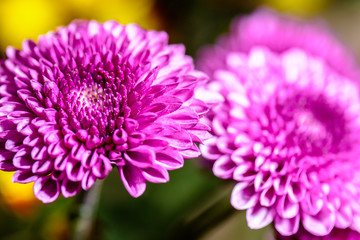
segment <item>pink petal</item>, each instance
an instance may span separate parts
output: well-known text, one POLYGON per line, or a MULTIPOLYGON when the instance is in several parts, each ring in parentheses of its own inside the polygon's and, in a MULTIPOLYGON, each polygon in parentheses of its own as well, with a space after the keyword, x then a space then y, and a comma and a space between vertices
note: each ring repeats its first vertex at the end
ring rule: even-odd
POLYGON ((197 157, 201 154, 196 144, 194 143, 192 143, 192 146, 187 149, 181 150, 179 150, 180 154, 186 159, 192 159, 197 157))
POLYGON ((146 188, 146 184, 145 179, 142 174, 140 170, 136 167, 135 167, 130 164, 125 165, 125 166, 118 168, 119 170, 120 175, 125 187, 131 196, 135 197, 136 198, 142 195, 144 192, 146 188))
POLYGON ((299 203, 295 203, 287 196, 289 195, 284 195, 278 198, 277 207, 277 212, 279 215, 281 217, 289 219, 294 217, 299 214, 299 203))
POLYGON ((146 147, 141 146, 136 148, 128 150, 124 154, 125 159, 131 163, 133 165, 138 167, 143 168, 149 167, 153 165, 155 158, 155 153, 150 148, 146 148, 146 147))
POLYGON ((155 139, 147 139, 142 143, 145 145, 147 145, 153 148, 160 149, 166 149, 164 148, 168 147, 169 143, 166 141, 161 139, 157 139, 153 138, 155 139))
POLYGON ((67 151, 66 147, 64 146, 64 142, 62 141, 58 141, 60 142, 50 144, 48 147, 48 152, 51 157, 55 157, 56 158, 57 156, 65 154, 67 151))
POLYGON ((109 173, 112 170, 112 166, 110 161, 107 157, 102 154, 100 154, 97 160, 97 165, 96 163, 92 169, 92 173, 95 174, 93 175, 100 179, 104 179, 109 173))
POLYGON ((73 182, 67 179, 64 179, 61 185, 61 191, 62 195, 66 198, 74 196, 81 190, 81 182, 73 182))
POLYGON ((18 168, 14 166, 12 160, 3 160, 5 161, 0 161, 0 170, 7 171, 14 171, 18 170, 18 168))
POLYGON ((33 174, 31 171, 16 171, 12 177, 12 182, 21 183, 28 183, 36 181, 38 178, 38 176, 33 174))
POLYGON ((81 144, 78 148, 74 147, 72 149, 71 154, 71 158, 77 161, 86 161, 89 157, 91 155, 91 151, 87 149, 84 145, 85 144, 81 144))
POLYGON ((169 176, 168 171, 164 168, 160 166, 153 166, 155 167, 145 168, 141 169, 143 175, 146 180, 150 182, 157 183, 164 183, 169 181, 169 176))
POLYGON ((54 161, 54 169, 58 171, 64 171, 66 168, 67 163, 69 159, 68 155, 66 156, 60 155, 56 157, 54 161))
POLYGON ((304 198, 306 193, 306 189, 301 183, 293 182, 289 187, 289 189, 288 194, 291 200, 295 202, 301 202, 304 198))
POLYGON ((184 162, 184 160, 180 153, 176 150, 175 150, 170 147, 163 151, 159 152, 156 153, 156 163, 160 165, 165 167, 166 169, 171 170, 177 169, 183 166, 184 162))
POLYGON ((271 209, 257 205, 247 210, 246 215, 246 217, 249 228, 254 229, 259 229, 264 227, 268 225, 273 221, 274 217, 274 213, 271 209))
POLYGON ((90 157, 84 158, 82 158, 81 162, 84 167, 88 169, 92 167, 97 163, 97 158, 98 160, 99 155, 95 149, 89 156, 90 157))
POLYGON ((238 183, 234 188, 232 192, 231 199, 231 204, 232 204, 234 208, 241 210, 247 209, 251 208, 255 206, 258 200, 258 195, 254 190, 253 184, 249 186, 247 183, 238 183))
POLYGON ((200 149, 203 157, 210 160, 217 160, 222 154, 214 143, 216 140, 216 138, 211 138, 207 140, 206 140, 204 145, 200 145, 200 149))
POLYGON ((310 215, 314 215, 318 213, 322 208, 324 204, 324 200, 321 195, 318 192, 312 191, 306 194, 302 202, 301 201, 301 206, 302 210, 310 215))
POLYGON ((261 192, 260 198, 260 202, 262 206, 268 207, 272 206, 275 202, 277 198, 277 195, 276 195, 274 190, 273 187, 269 187, 271 188, 266 189, 261 192))
POLYGON ((199 115, 194 112, 190 111, 187 109, 181 109, 177 111, 169 115, 168 114, 168 118, 174 120, 175 123, 181 125, 182 128, 192 128, 196 126, 198 124, 199 120, 199 115))
POLYGON ((15 155, 13 159, 13 165, 18 168, 21 169, 25 170, 27 169, 31 169, 31 168, 34 163, 35 162, 27 152, 27 151, 23 150, 18 151, 15 155))
POLYGON ((114 143, 117 144, 122 144, 126 142, 127 140, 128 135, 126 131, 125 130, 121 128, 122 129, 116 129, 113 134, 113 137, 112 138, 114 143))
POLYGON ((296 215, 295 217, 288 219, 280 217, 279 216, 275 217, 275 227, 278 232, 282 235, 285 236, 289 236, 294 234, 299 230, 300 220, 300 215, 296 215))
POLYGON ((76 182, 81 181, 84 175, 84 169, 80 162, 72 161, 68 161, 66 165, 66 173, 69 180, 76 182))
POLYGON ((41 146, 43 147, 36 146, 32 149, 31 154, 32 159, 37 160, 45 160, 49 157, 48 153, 47 146, 41 146))
POLYGON ((250 181, 256 178, 256 173, 254 170, 254 164, 250 162, 242 162, 242 163, 237 165, 234 171, 233 176, 234 180, 241 181, 250 181))
POLYGON ((48 160, 44 161, 35 161, 32 167, 32 172, 38 174, 43 174, 51 172, 53 168, 53 161, 51 160, 48 160))
POLYGON ((332 230, 335 224, 336 220, 336 216, 333 210, 331 210, 328 206, 324 205, 322 209, 315 215, 310 215, 306 213, 303 213, 301 217, 302 223, 305 229, 312 234, 316 236, 323 236, 329 234, 331 230, 332 230))
POLYGON ((276 177, 273 181, 274 188, 276 192, 278 195, 282 195, 287 192, 288 192, 289 187, 291 178, 287 175, 284 175, 284 176, 277 178, 276 177))
POLYGON ((350 228, 356 230, 358 232, 360 232, 360 215, 355 215, 357 216, 354 216, 352 224, 350 228))
POLYGON ((34 182, 34 193, 36 197, 44 203, 48 203, 52 202, 56 200, 60 194, 60 189, 59 182, 55 181, 50 177, 52 176, 48 176, 40 178, 34 182))
POLYGON ((213 171, 216 176, 220 178, 227 179, 232 177, 234 170, 236 166, 232 160, 227 155, 223 155, 225 156, 221 156, 217 161, 216 160, 213 166, 213 171))
POLYGON ((84 176, 81 182, 81 187, 85 190, 87 190, 91 188, 95 182, 96 181, 96 177, 93 175, 91 171, 87 171, 84 176))
POLYGON ((128 138, 128 143, 127 141, 129 148, 134 148, 138 146, 143 143, 143 142, 145 138, 145 134, 144 134, 140 132, 133 132, 128 138))
POLYGON ((170 145, 171 146, 177 149, 185 150, 193 147, 193 143, 190 135, 187 131, 178 129, 177 127, 173 126, 163 126, 162 125, 163 129, 161 133, 160 132, 161 136, 166 137, 166 138, 170 145))
POLYGON ((353 220, 353 212, 351 206, 348 204, 342 204, 338 210, 336 216, 336 222, 335 224, 337 228, 339 228, 343 229, 348 228, 351 224, 353 220))

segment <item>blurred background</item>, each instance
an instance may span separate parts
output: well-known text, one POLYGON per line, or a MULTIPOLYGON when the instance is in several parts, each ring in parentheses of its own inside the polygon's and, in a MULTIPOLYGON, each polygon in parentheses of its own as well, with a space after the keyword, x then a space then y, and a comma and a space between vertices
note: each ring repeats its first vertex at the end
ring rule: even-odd
MULTIPOLYGON (((355 23, 360 22, 360 0, 208 0, 78 0, 0 0, 0 57, 4 57, 5 48, 10 45, 20 48, 23 40, 27 38, 37 39, 37 36, 62 25, 66 25, 74 19, 94 19, 100 21, 115 19, 122 23, 135 22, 148 29, 166 30, 169 34, 171 43, 184 43, 188 54, 195 57, 197 51, 202 45, 214 43, 216 37, 228 30, 231 19, 235 16, 249 13, 259 6, 269 6, 286 13, 305 18, 317 18, 324 19, 343 42, 359 57, 360 53, 360 25, 355 23)), ((125 190, 116 169, 104 180, 99 204, 91 234, 91 239, 104 239, 108 240, 127 239, 135 240, 152 239, 173 239, 184 234, 177 229, 181 228, 194 233, 193 238, 207 240, 225 239, 230 240, 235 239, 244 240, 271 239, 271 228, 254 231, 247 228, 244 213, 232 210, 229 203, 231 190, 234 184, 217 179, 208 170, 203 168, 194 160, 187 160, 183 169, 170 172, 170 182, 166 184, 148 184, 144 195, 134 200, 125 190), (212 215, 203 211, 206 207, 215 204, 221 213, 212 215), (208 221, 198 229, 192 225, 199 217, 208 221)), ((11 183, 11 173, 0 172, 0 239, 45 239, 50 240, 71 239, 71 233, 77 217, 77 198, 61 198, 50 204, 43 204, 34 198, 31 184, 24 185, 11 183)))

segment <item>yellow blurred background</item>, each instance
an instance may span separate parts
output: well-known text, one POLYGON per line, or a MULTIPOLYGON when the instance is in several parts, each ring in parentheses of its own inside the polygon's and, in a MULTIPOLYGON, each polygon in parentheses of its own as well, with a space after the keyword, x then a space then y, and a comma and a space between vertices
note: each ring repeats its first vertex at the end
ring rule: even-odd
POLYGON ((20 47, 23 40, 30 38, 36 40, 39 35, 55 29, 59 26, 66 25, 74 19, 93 19, 102 22, 109 20, 116 20, 124 24, 134 22, 141 24, 145 28, 157 29, 160 28, 160 22, 154 10, 154 0, 103 0, 99 1, 93 0, 30 0, 0 0, 0 43, 2 48, 9 45, 17 47, 20 47))

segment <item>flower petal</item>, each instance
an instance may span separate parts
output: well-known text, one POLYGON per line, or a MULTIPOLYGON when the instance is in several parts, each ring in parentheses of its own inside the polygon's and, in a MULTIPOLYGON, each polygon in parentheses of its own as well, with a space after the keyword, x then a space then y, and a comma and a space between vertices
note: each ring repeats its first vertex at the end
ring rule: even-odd
POLYGON ((73 182, 67 179, 66 179, 62 182, 61 187, 61 192, 63 196, 67 198, 70 197, 75 196, 81 189, 81 182, 73 182))
POLYGON ((133 165, 138 167, 143 168, 149 167, 153 165, 155 158, 155 153, 149 148, 143 147, 141 146, 127 151, 124 154, 125 159, 131 163, 133 165))
POLYGON ((289 219, 280 217, 279 216, 275 217, 275 221, 274 219, 276 229, 281 235, 285 236, 289 236, 294 234, 299 230, 300 220, 300 215, 296 215, 295 217, 289 219))
POLYGON ((233 173, 236 167, 236 165, 232 161, 229 156, 225 155, 224 155, 217 160, 213 166, 213 171, 215 175, 216 176, 220 178, 227 179, 233 176, 233 173))
POLYGON ((299 215, 300 210, 299 205, 298 203, 291 202, 293 201, 287 196, 289 195, 284 195, 280 197, 279 198, 277 204, 277 211, 278 215, 284 218, 288 219, 293 218, 298 215, 299 215))
POLYGON ((247 209, 254 207, 257 203, 258 199, 258 195, 254 190, 254 188, 251 184, 250 186, 246 183, 237 183, 232 192, 231 199, 231 203, 235 208, 240 210, 247 209))
POLYGON ((146 180, 150 182, 157 183, 164 183, 169 181, 169 176, 168 171, 164 168, 160 166, 153 166, 155 167, 145 168, 141 169, 143 175, 146 180))
POLYGON ((264 227, 268 225, 273 221, 275 213, 270 209, 265 207, 261 207, 260 205, 257 205, 253 207, 248 209, 246 213, 246 217, 248 225, 251 229, 259 229, 264 227))
POLYGON ((310 215, 306 213, 303 213, 301 217, 302 223, 305 229, 312 234, 316 236, 323 236, 329 234, 331 230, 332 230, 334 226, 336 221, 336 217, 335 212, 328 207, 328 206, 324 205, 322 209, 315 215, 310 215))
POLYGON ((125 165, 125 166, 118 168, 119 170, 120 175, 125 187, 131 196, 136 197, 137 197, 141 196, 144 192, 146 188, 146 184, 145 179, 142 174, 140 170, 136 167, 133 166, 129 164, 125 165))
POLYGON ((55 201, 58 197, 60 193, 60 189, 59 182, 58 182, 54 180, 49 176, 48 176, 37 179, 34 184, 34 193, 36 197, 44 203, 49 203, 55 201))

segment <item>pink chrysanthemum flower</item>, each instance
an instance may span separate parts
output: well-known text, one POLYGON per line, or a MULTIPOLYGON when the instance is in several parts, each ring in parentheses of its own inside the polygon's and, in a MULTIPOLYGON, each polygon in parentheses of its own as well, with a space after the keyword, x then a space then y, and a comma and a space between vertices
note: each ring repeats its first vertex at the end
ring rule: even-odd
POLYGON ((157 183, 169 181, 168 171, 182 167, 184 159, 197 157, 200 153, 194 142, 201 142, 207 135, 208 127, 202 123, 202 116, 207 110, 206 105, 193 97, 194 88, 198 82, 205 79, 204 74, 193 69, 192 59, 184 54, 184 47, 180 45, 167 45, 168 37, 165 32, 147 31, 134 24, 124 26, 113 21, 109 21, 102 24, 92 21, 76 21, 67 26, 40 37, 38 44, 31 41, 24 41, 22 51, 10 47, 6 49, 7 60, 2 61, 0 67, 0 125, 1 133, 0 168, 5 171, 17 171, 13 176, 13 182, 25 183, 34 182, 34 194, 44 202, 52 202, 61 194, 66 197, 75 196, 81 189, 88 190, 96 180, 105 178, 115 165, 118 169, 125 187, 132 196, 138 197, 145 191, 146 181, 157 183))
POLYGON ((278 14, 270 9, 262 8, 248 16, 242 16, 237 18, 232 22, 229 34, 219 38, 216 45, 204 48, 199 52, 198 60, 198 67, 206 72, 211 76, 216 70, 225 66, 225 59, 228 52, 235 51, 239 51, 247 53, 255 46, 261 45, 266 46, 275 52, 280 53, 295 47, 302 49, 309 53, 320 57, 335 70, 348 77, 358 76, 357 64, 354 57, 333 35, 326 25, 320 21, 312 22, 304 22, 299 19, 292 18, 278 14))
MULTIPOLYGON (((238 182, 233 191, 231 198, 232 205, 238 209, 247 209, 247 219, 249 227, 255 229, 261 228, 273 222, 276 229, 281 235, 292 235, 298 231, 300 222, 309 233, 318 236, 328 235, 334 227, 342 229, 347 228, 360 231, 360 154, 360 103, 358 86, 353 80, 344 76, 339 66, 335 70, 328 60, 322 55, 296 45, 280 52, 265 45, 259 45, 244 52, 228 51, 226 56, 209 54, 204 66, 201 58, 199 64, 213 77, 205 89, 219 92, 224 98, 223 102, 215 106, 207 116, 211 123, 214 136, 201 149, 204 157, 213 163, 213 171, 216 176, 226 179, 233 179, 238 182), (212 71, 205 67, 209 59, 215 59, 212 71), (223 63, 216 65, 218 59, 223 59, 223 63)), ((198 93, 202 96, 202 88, 198 93)))
POLYGON ((316 236, 312 235, 306 231, 302 228, 300 228, 300 229, 296 235, 290 236, 283 236, 278 234, 276 237, 276 240, 360 240, 360 233, 357 232, 350 229, 342 229, 334 228, 328 235, 320 237, 321 236, 316 236))

